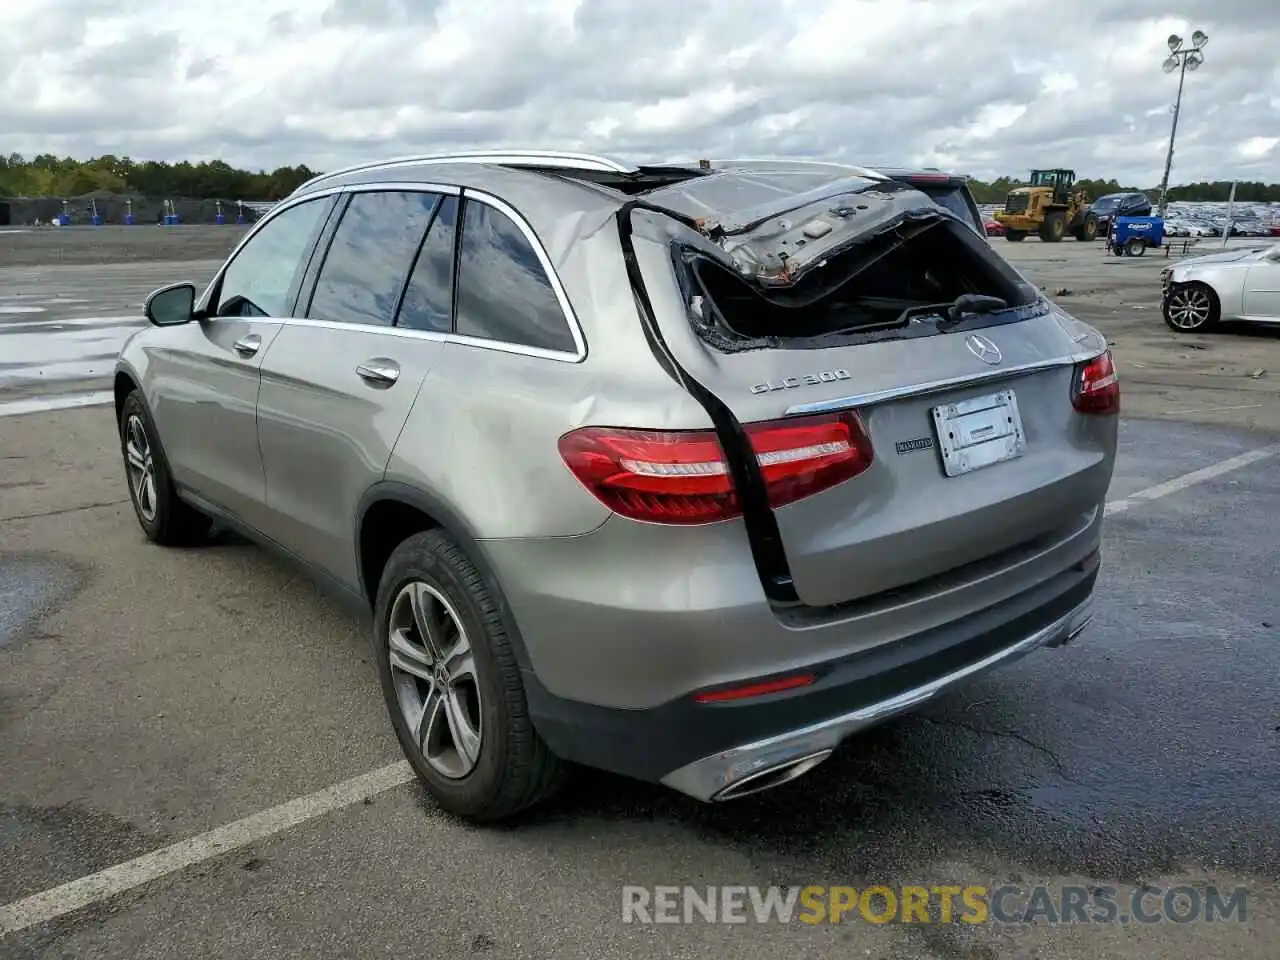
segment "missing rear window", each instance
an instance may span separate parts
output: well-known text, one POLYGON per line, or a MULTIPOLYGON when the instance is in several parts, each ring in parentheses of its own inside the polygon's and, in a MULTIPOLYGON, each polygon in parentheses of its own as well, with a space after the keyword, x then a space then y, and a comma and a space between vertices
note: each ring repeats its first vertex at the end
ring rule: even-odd
POLYGON ((767 285, 739 274, 706 254, 691 252, 684 258, 690 272, 690 304, 693 322, 706 339, 724 349, 747 349, 763 346, 830 346, 834 342, 933 334, 962 319, 976 296, 984 313, 1006 312, 1038 303, 1038 294, 966 227, 948 217, 927 223, 900 224, 846 248, 785 286, 767 285))

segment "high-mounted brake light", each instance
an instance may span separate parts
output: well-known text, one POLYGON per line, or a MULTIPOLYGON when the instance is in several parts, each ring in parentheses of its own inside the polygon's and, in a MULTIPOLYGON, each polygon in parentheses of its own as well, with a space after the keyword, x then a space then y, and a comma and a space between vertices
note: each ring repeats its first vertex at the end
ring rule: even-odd
MULTIPOLYGON (((558 446, 566 465, 593 495, 615 512, 632 519, 665 524, 698 524, 730 519, 742 513, 729 467, 714 431, 657 431, 587 426, 562 436, 558 446)), ((874 459, 871 443, 856 413, 841 413, 748 424, 744 428, 760 466, 771 505, 778 508, 829 488, 864 472, 874 459)))
POLYGON ((1095 358, 1077 365, 1073 376, 1071 396, 1073 406, 1079 413, 1094 414, 1114 414, 1120 411, 1120 389, 1118 377, 1111 352, 1107 350, 1095 358))

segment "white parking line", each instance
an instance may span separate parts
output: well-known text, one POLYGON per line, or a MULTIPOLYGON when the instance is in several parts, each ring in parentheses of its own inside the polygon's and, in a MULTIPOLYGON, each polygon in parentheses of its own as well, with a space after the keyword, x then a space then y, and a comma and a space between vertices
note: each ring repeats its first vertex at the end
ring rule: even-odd
POLYGON ((114 401, 114 394, 110 391, 89 392, 12 401, 0 402, 0 417, 110 404, 114 401))
POLYGON ((1280 452, 1280 443, 1256 449, 1136 492, 1124 498, 1106 503, 1105 516, 1122 513, 1141 503, 1161 498, 1274 456, 1280 452))
POLYGON ((312 794, 295 799, 161 849, 31 896, 0 908, 0 936, 51 920, 197 863, 219 856, 335 810, 348 807, 415 778, 407 762, 401 761, 342 782, 312 794))
MULTIPOLYGON (((295 799, 123 863, 0 907, 0 936, 52 920, 180 870, 272 836, 307 821, 353 805, 414 779, 412 768, 402 760, 303 797, 295 799)), ((1280 443, 1248 452, 1142 490, 1106 505, 1107 516, 1172 494, 1279 454, 1280 443)))

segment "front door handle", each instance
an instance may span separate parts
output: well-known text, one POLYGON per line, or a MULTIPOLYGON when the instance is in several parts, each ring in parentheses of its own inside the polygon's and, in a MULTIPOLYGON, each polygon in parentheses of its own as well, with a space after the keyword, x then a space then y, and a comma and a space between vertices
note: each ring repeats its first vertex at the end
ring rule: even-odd
POLYGON ((262 340, 260 336, 256 334, 250 334, 236 341, 233 346, 238 355, 244 358, 248 358, 252 357, 257 353, 261 346, 262 340))
POLYGON ((394 361, 384 358, 374 358, 357 365, 356 372, 364 381, 372 386, 381 387, 388 387, 396 382, 400 373, 400 368, 394 361))

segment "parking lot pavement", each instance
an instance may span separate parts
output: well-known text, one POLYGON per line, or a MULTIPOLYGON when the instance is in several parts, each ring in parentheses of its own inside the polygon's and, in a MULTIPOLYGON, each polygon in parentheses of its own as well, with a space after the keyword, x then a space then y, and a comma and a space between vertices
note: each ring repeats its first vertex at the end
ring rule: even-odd
POLYGON ((816 957, 1270 957, 1280 929, 1280 725, 1275 544, 1280 537, 1280 448, 1265 434, 1125 419, 1095 624, 1078 644, 1030 656, 855 741, 809 776, 777 791, 710 808, 655 787, 581 771, 563 795, 510 828, 475 829, 443 817, 403 774, 368 656, 365 626, 281 562, 229 536, 197 550, 171 551, 145 545, 126 501, 107 410, 93 409, 0 419, 0 598, 19 613, 0 620, 0 930, 46 890, 47 918, 0 939, 5 957, 245 957, 481 954, 496 957, 775 956, 781 948, 816 957), (623 884, 1158 884, 1188 882, 1249 887, 1246 921, 1142 926, 870 925, 626 925, 621 915, 623 884), (342 797, 316 792, 373 771, 383 780, 342 797), (117 867, 161 849, 172 862, 147 875, 155 860, 117 867), (115 880, 121 893, 100 898, 93 886, 115 880), (59 887, 89 876, 88 889, 59 887))
POLYGON ((100 265, 0 267, 0 414, 28 412, 35 404, 52 408, 97 391, 109 391, 116 359, 126 338, 147 323, 140 310, 147 293, 167 283, 188 280, 202 288, 215 273, 219 261, 199 260, 175 262, 131 262, 100 265))

